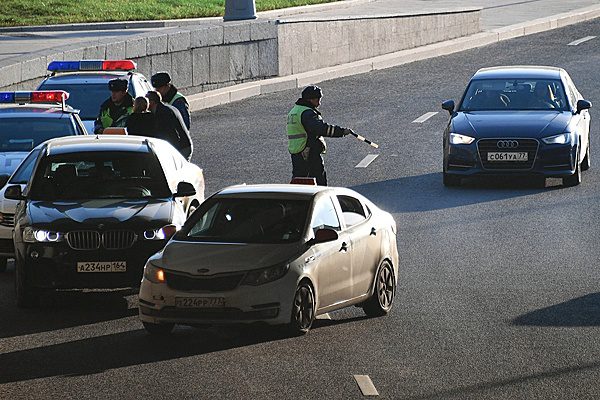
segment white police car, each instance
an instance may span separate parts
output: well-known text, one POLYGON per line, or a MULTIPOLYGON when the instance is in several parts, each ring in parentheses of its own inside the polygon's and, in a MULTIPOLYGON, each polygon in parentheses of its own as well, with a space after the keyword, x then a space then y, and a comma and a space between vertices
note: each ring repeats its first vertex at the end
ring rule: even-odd
POLYGON ((80 115, 89 133, 93 132, 94 121, 98 115, 100 106, 110 95, 107 83, 112 79, 119 78, 129 80, 128 93, 134 98, 145 95, 150 90, 154 90, 144 75, 135 72, 137 64, 130 60, 82 60, 80 61, 53 61, 47 66, 52 75, 45 78, 39 86, 37 90, 62 90, 70 92, 69 105, 80 110, 80 115))
MULTIPOLYGON (((63 91, 35 91, 31 92, 0 92, 0 187, 4 187, 9 178, 32 149, 41 143, 52 138, 75 135, 86 135, 87 131, 78 115, 78 111, 64 104, 70 95, 63 91)), ((0 192, 0 272, 5 271, 7 258, 13 257, 14 252, 12 234, 16 201, 5 199, 3 195, 4 188, 0 192)), ((10 183, 21 183, 18 178, 15 182, 14 175, 10 183)))

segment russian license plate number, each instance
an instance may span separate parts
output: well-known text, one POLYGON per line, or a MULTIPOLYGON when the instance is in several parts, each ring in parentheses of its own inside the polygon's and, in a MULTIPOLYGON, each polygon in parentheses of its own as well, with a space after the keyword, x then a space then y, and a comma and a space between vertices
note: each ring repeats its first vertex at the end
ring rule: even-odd
POLYGON ((514 161, 521 162, 528 161, 528 152, 487 152, 487 160, 491 162, 496 162, 500 161, 503 162, 510 161, 514 161))
POLYGON ((177 308, 223 308, 225 305, 225 299, 220 297, 176 297, 175 304, 177 308))
POLYGON ((99 272, 126 272, 126 261, 98 261, 96 262, 77 262, 77 272, 87 273, 88 272, 92 273, 99 272))

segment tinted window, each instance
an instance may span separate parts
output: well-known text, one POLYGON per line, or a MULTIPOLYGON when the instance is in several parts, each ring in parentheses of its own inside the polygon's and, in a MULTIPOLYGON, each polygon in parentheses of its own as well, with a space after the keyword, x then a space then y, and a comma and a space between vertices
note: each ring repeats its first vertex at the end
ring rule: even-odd
POLYGON ((470 82, 460 107, 460 111, 503 110, 551 110, 564 111, 568 110, 568 104, 566 100, 565 91, 560 80, 511 79, 510 79, 491 79, 487 80, 474 80, 470 82))
POLYGON ((73 121, 69 117, 61 118, 29 118, 4 118, 0 119, 1 134, 0 137, 0 152, 28 152, 41 143, 52 138, 74 135, 77 134, 73 121))
POLYGON ((306 222, 309 204, 308 200, 261 199, 249 198, 214 198, 206 201, 194 215, 193 221, 189 221, 177 238, 183 240, 188 240, 214 242, 244 243, 289 243, 299 241, 303 234, 306 222))
POLYGON ((338 231, 342 229, 333 203, 331 199, 328 197, 319 201, 318 201, 313 212, 313 219, 311 225, 314 233, 319 229, 326 228, 333 229, 338 231))
POLYGON ((80 118, 86 120, 94 119, 98 116, 101 104, 110 97, 110 92, 106 83, 64 84, 50 84, 46 83, 40 86, 40 90, 63 90, 69 93, 67 104, 80 111, 80 118))
POLYGON ((69 200, 111 198, 137 199, 144 198, 164 198, 172 195, 158 161, 153 154, 132 152, 89 152, 79 153, 60 154, 44 158, 36 169, 29 193, 31 198, 35 200, 69 200))
POLYGON ((347 226, 355 225, 365 220, 366 216, 364 209, 361 203, 358 199, 348 196, 337 196, 341 208, 343 217, 345 222, 347 226))
POLYGON ((14 184, 26 184, 31 177, 34 166, 40 151, 39 149, 33 151, 24 159, 15 172, 12 177, 9 183, 14 184))

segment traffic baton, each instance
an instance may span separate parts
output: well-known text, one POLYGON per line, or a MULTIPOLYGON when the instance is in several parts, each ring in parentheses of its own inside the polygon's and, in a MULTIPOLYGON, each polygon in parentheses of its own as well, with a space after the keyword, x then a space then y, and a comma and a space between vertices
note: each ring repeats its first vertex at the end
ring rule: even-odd
POLYGON ((357 138, 359 140, 364 142, 377 149, 380 146, 377 144, 372 142, 364 137, 353 132, 350 133, 357 138))

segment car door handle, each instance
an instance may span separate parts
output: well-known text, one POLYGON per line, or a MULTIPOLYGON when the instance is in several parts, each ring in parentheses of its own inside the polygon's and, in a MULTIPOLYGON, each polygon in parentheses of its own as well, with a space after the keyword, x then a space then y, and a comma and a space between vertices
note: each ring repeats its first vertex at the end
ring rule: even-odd
POLYGON ((377 231, 375 227, 372 227, 371 232, 370 230, 370 235, 372 236, 376 236, 377 232, 377 231))
POLYGON ((316 257, 313 255, 306 257, 305 260, 305 264, 308 264, 314 261, 315 261, 316 257))
POLYGON ((342 252, 346 252, 348 250, 349 246, 346 242, 342 242, 342 243, 341 247, 339 251, 342 252))

